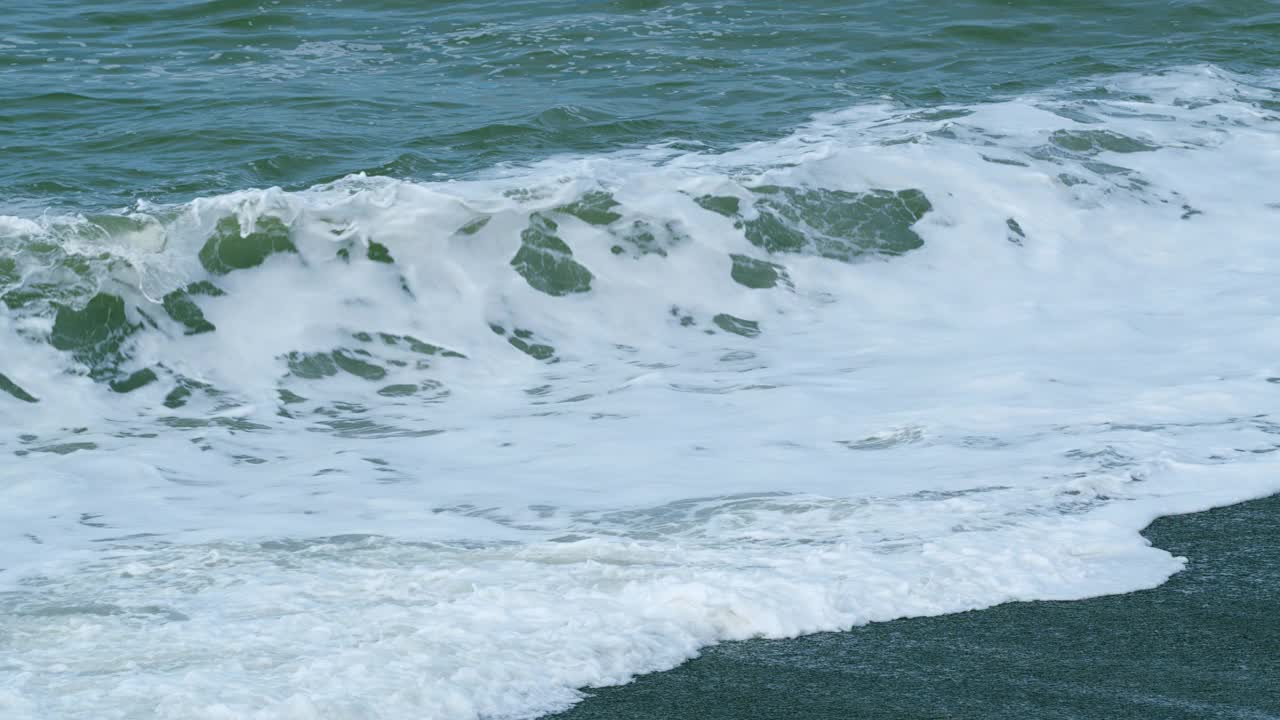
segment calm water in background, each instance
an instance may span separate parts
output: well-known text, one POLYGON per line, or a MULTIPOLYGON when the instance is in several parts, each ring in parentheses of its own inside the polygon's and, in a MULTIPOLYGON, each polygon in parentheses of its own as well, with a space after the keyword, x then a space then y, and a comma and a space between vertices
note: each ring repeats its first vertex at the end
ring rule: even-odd
POLYGON ((1271 2, 866 2, 245 2, 52 2, 5 9, 0 24, 0 711, 10 718, 516 718, 565 710, 591 688, 670 668, 723 640, 787 637, 1024 600, 1065 600, 1155 587, 1183 564, 1137 534, 1152 519, 1280 491, 1280 261, 1274 228, 1280 217, 1280 8, 1271 2))
POLYGON ((35 209, 125 207, 140 198, 180 202, 208 194, 277 185, 296 190, 358 172, 414 179, 456 178, 501 164, 531 162, 559 153, 597 153, 666 141, 712 150, 779 136, 820 113, 885 100, 915 108, 981 102, 1125 72, 1150 72, 1203 63, 1245 73, 1273 70, 1280 39, 1280 12, 1267 0, 1108 3, 956 2, 943 6, 919 2, 666 3, 662 2, 296 2, 54 2, 8 9, 0 54, 5 201, 35 209))

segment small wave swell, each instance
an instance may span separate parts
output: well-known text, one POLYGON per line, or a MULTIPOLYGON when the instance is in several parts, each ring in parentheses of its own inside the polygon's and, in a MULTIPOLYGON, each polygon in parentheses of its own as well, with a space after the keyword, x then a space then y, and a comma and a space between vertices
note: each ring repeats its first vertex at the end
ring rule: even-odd
POLYGON ((873 104, 819 117, 787 137, 716 154, 669 145, 493 169, 463 182, 424 183, 358 175, 303 191, 253 190, 98 215, 0 218, 0 453, 0 644, 0 706, 9 718, 86 717, 266 718, 532 717, 575 703, 582 689, 673 666, 712 642, 756 636, 777 637, 1028 599, 1073 598, 1154 586, 1182 565, 1136 533, 1152 519, 1280 490, 1280 411, 1275 179, 1280 151, 1274 80, 1200 67, 1121 77, 995 103, 918 109, 873 104))

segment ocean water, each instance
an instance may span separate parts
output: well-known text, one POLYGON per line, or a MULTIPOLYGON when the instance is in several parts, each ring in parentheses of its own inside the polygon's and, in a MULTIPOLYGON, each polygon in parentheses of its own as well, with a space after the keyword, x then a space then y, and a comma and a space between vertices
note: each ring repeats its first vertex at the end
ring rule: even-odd
POLYGON ((1280 492, 1280 67, 1280 11, 1272 2, 860 3, 473 2, 63 2, 6 9, 0 31, 0 715, 17 719, 533 718, 572 707, 584 690, 675 666, 720 641, 785 637, 1026 600, 1066 600, 1157 587, 1185 563, 1138 534, 1152 520, 1280 492))
POLYGON ((1115 718, 1174 720, 1273 720, 1279 717, 1280 625, 1274 618, 1275 597, 1280 584, 1280 495, 1199 513, 1161 518, 1142 532, 1156 545, 1188 558, 1187 567, 1157 589, 1074 601, 1010 603, 985 610, 864 625, 845 632, 815 634, 793 639, 758 639, 715 646, 672 671, 643 676, 628 685, 591 690, 588 698, 554 720, 737 720, 741 718, 804 718, 808 720, 918 720, 925 718, 1000 720, 1111 720, 1115 718))

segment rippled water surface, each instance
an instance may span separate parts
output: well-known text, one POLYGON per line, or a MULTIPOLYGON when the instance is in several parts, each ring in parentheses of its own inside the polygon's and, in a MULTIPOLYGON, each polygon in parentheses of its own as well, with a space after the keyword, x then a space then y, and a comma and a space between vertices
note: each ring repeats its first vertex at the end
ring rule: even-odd
POLYGON ((153 2, 56 0, 10 9, 0 43, 0 146, 5 154, 4 201, 29 207, 115 207, 138 199, 180 201, 208 193, 274 185, 297 189, 357 172, 418 179, 454 178, 505 163, 526 163, 559 153, 595 153, 661 142, 718 150, 786 133, 815 114, 861 103, 887 101, 918 108, 1012 96, 1075 80, 1095 83, 1105 75, 1208 62, 1237 72, 1271 69, 1280 46, 1280 10, 1265 0, 1117 3, 1082 1, 1053 4, 967 0, 942 6, 924 2, 671 3, 630 0, 575 2, 344 2, 340 0, 153 2))
POLYGON ((1280 260, 1275 229, 1280 218, 1280 13, 1271 2, 1025 3, 454 2, 52 2, 8 11, 0 34, 0 714, 7 718, 530 718, 572 706, 584 689, 671 667, 721 640, 794 635, 1033 599, 1070 599, 1156 586, 1183 564, 1137 534, 1153 518, 1257 497, 1280 490, 1280 260))

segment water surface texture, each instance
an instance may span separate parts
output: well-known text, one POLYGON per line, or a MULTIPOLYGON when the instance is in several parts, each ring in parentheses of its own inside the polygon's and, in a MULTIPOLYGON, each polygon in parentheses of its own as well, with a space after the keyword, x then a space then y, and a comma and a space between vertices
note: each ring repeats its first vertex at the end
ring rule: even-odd
POLYGON ((674 671, 646 676, 627 686, 593 691, 593 697, 555 720, 672 720, 683 718, 730 720, 747 717, 858 720, 917 720, 921 718, 1095 720, 1128 717, 1168 720, 1258 720, 1280 717, 1280 689, 1272 679, 1280 670, 1280 624, 1273 619, 1274 600, 1280 586, 1280 495, 1225 508, 1157 520, 1143 534, 1158 546, 1188 556, 1188 568, 1157 589, 1080 601, 1012 603, 988 610, 867 625, 842 633, 824 633, 786 640, 757 640, 719 645, 674 671))
POLYGON ((1184 564, 1138 534, 1149 521, 1280 491, 1280 252, 1280 11, 1271 2, 874 3, 258 2, 49 2, 8 10, 0 27, 0 572, 0 714, 9 719, 532 718, 571 707, 587 689, 670 668, 723 640, 785 637, 1026 600, 1065 600, 1155 587, 1184 564))

